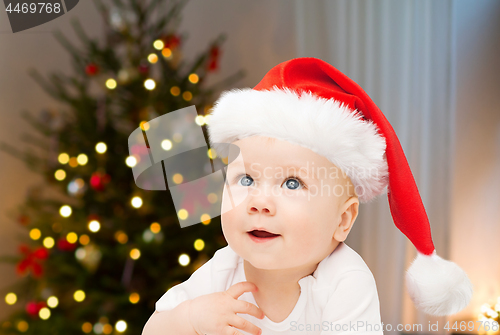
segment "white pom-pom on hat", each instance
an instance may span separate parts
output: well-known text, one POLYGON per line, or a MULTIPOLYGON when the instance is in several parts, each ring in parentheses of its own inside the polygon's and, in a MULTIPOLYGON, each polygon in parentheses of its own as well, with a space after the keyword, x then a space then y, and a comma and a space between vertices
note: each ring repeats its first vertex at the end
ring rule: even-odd
POLYGON ((439 316, 455 314, 467 306, 472 296, 472 285, 466 273, 456 263, 440 258, 435 251, 430 255, 427 255, 417 252, 417 256, 409 268, 406 273, 406 283, 408 292, 416 307, 428 314, 439 316))

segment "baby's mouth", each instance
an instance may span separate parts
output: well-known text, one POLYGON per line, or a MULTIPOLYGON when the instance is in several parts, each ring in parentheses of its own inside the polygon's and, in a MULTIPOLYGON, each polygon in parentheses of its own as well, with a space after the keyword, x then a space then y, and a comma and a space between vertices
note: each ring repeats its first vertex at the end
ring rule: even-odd
POLYGON ((263 238, 268 238, 280 236, 281 235, 272 233, 262 230, 251 230, 253 231, 249 231, 248 233, 256 237, 263 238))

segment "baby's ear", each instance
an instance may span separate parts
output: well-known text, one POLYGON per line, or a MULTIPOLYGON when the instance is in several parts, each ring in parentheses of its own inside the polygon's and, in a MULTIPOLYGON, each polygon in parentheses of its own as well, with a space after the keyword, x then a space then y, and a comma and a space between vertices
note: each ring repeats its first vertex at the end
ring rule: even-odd
POLYGON ((352 196, 341 206, 338 226, 334 233, 334 239, 339 242, 343 242, 347 237, 358 215, 359 203, 358 197, 352 196))

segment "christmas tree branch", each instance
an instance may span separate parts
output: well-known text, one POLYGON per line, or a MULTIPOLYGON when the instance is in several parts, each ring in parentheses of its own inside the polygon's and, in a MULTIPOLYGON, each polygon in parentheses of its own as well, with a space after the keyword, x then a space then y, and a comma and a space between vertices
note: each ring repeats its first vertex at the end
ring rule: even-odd
POLYGON ((49 127, 32 116, 28 111, 24 110, 22 111, 21 112, 21 117, 37 131, 41 133, 45 136, 50 136, 53 132, 49 127))
POLYGON ((160 3, 161 0, 151 0, 149 4, 146 8, 144 14, 145 12, 145 16, 149 16, 160 3))
POLYGON ((54 36, 64 48, 70 52, 74 58, 79 59, 80 57, 80 53, 66 38, 59 30, 57 30, 54 32, 54 36))
POLYGON ((22 133, 21 141, 22 141, 26 143, 31 144, 45 151, 49 151, 49 145, 39 138, 37 138, 29 134, 25 133, 23 135, 22 133))
POLYGON ((40 75, 36 69, 30 69, 28 72, 31 77, 41 86, 43 90, 51 96, 56 99, 58 99, 58 95, 48 84, 44 78, 40 75))
POLYGON ((79 20, 75 18, 72 18, 71 23, 75 32, 84 43, 87 44, 91 43, 91 41, 81 25, 79 20))
POLYGON ((32 153, 27 151, 23 153, 19 153, 19 151, 9 144, 4 142, 0 142, 0 150, 1 150, 15 158, 24 162, 29 169, 39 174, 45 174, 44 170, 39 167, 43 166, 44 161, 32 153))

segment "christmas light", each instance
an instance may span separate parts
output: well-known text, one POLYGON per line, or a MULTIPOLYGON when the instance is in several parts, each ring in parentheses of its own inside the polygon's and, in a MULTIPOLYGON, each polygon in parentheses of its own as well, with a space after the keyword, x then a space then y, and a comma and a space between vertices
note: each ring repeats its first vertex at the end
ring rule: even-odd
POLYGON ((213 106, 209 105, 205 105, 204 108, 204 114, 210 114, 212 111, 213 106))
POLYGON ((74 168, 78 166, 78 162, 76 158, 77 157, 71 157, 69 161, 69 165, 74 168))
POLYGON ((200 222, 201 220, 202 224, 207 225, 211 222, 211 219, 209 215, 207 214, 202 214, 200 218, 200 222))
POLYGON ((126 165, 132 168, 133 167, 137 164, 137 159, 133 156, 128 156, 126 159, 126 165))
POLYGON ((50 296, 47 300, 47 305, 52 308, 53 308, 57 307, 59 302, 57 297, 53 296, 50 296))
POLYGON ((127 243, 128 239, 128 237, 124 232, 120 230, 121 231, 117 231, 114 236, 117 241, 122 244, 123 244, 127 243))
POLYGON ((115 325, 115 329, 119 332, 124 332, 127 328, 127 323, 125 321, 121 320, 119 320, 115 325))
POLYGON ((161 227, 159 223, 155 222, 150 225, 150 230, 154 233, 156 234, 160 232, 161 231, 161 227))
POLYGON ((33 229, 31 229, 29 233, 30 238, 34 240, 38 240, 41 236, 41 231, 39 229, 35 228, 33 229))
POLYGON ((60 215, 64 217, 69 217, 71 215, 72 211, 71 207, 67 205, 65 205, 61 207, 59 213, 60 211, 60 215))
POLYGON ((210 119, 212 115, 210 114, 206 115, 205 116, 205 124, 209 125, 208 124, 210 123, 210 119))
POLYGON ((131 203, 134 208, 139 208, 142 206, 142 202, 143 203, 141 198, 137 196, 131 199, 131 203))
POLYGON ((139 125, 142 130, 145 131, 149 130, 150 127, 148 122, 146 121, 141 121, 139 125))
POLYGON ((106 323, 103 327, 103 333, 106 334, 111 334, 113 330, 112 324, 111 326, 109 323, 106 323))
POLYGON ((80 236, 79 241, 81 245, 87 245, 90 241, 90 239, 88 235, 84 234, 80 236))
POLYGON ((56 180, 60 181, 64 180, 66 176, 66 172, 64 170, 61 169, 57 170, 54 174, 54 175, 56 179, 56 180))
POLYGON ((195 118, 195 123, 200 126, 203 126, 204 122, 205 124, 205 120, 204 116, 200 115, 197 115, 195 118))
POLYGON ((191 92, 187 91, 185 91, 182 95, 182 96, 185 101, 189 101, 193 99, 192 98, 193 96, 191 92))
POLYGON ((66 239, 69 243, 73 243, 72 244, 77 242, 78 241, 78 237, 76 233, 72 232, 71 232, 66 235, 66 239))
POLYGON ((23 320, 19 321, 17 325, 17 329, 21 332, 26 332, 28 330, 29 326, 27 322, 23 320))
POLYGON ((162 55, 166 58, 168 59, 169 58, 172 56, 172 52, 170 48, 164 48, 162 51, 162 55))
POLYGON ((92 330, 92 324, 90 322, 86 322, 82 324, 82 331, 85 333, 90 333, 92 330))
POLYGON ((81 247, 79 248, 75 251, 75 257, 79 260, 83 260, 86 256, 86 252, 84 248, 81 247))
POLYGON ((140 295, 138 293, 134 292, 129 295, 129 301, 133 304, 134 304, 138 303, 140 299, 140 295))
POLYGON ((182 134, 178 133, 174 133, 173 138, 173 140, 177 143, 181 142, 182 140, 182 134))
POLYGON ((489 304, 486 303, 482 305, 480 309, 481 313, 487 314, 486 313, 490 308, 489 304))
POLYGON ((11 292, 12 293, 8 293, 5 297, 5 301, 8 305, 12 305, 16 303, 17 301, 17 296, 16 294, 11 292))
POLYGON ((75 301, 80 302, 82 302, 85 298, 85 294, 83 290, 78 290, 76 291, 75 291, 73 296, 75 301))
POLYGON ((139 259, 141 255, 140 250, 136 248, 135 248, 131 250, 129 255, 130 255, 131 258, 135 260, 139 259))
POLYGON ((189 75, 188 78, 189 81, 194 84, 198 83, 199 79, 198 75, 194 73, 193 73, 189 75))
POLYGON ((156 86, 156 84, 154 80, 152 79, 146 79, 144 83, 144 87, 149 90, 153 90, 156 86))
POLYGON ((50 317, 51 313, 49 309, 46 307, 42 307, 44 308, 41 308, 38 314, 39 314, 39 316, 42 320, 46 320, 50 317))
POLYGON ((172 179, 174 182, 174 183, 178 184, 182 183, 183 179, 183 176, 181 174, 177 173, 173 175, 172 179))
POLYGON ((215 150, 213 149, 208 149, 207 154, 210 159, 215 159, 217 156, 217 154, 215 150))
POLYGON ((153 64, 157 62, 158 60, 158 56, 154 53, 152 53, 148 55, 148 61, 153 64))
POLYGON ((216 194, 214 193, 209 193, 207 196, 207 200, 211 203, 213 204, 216 203, 218 198, 216 194))
POLYGON ((65 153, 61 153, 60 155, 59 153, 58 159, 59 163, 63 164, 67 164, 69 161, 69 155, 65 153))
POLYGON ((155 40, 153 44, 154 48, 158 50, 162 50, 164 47, 164 42, 161 40, 155 40))
POLYGON ((55 244, 55 242, 53 238, 51 237, 46 237, 43 241, 44 248, 45 246, 47 249, 51 249, 55 244))
POLYGON ((100 142, 96 144, 95 149, 98 153, 102 154, 106 152, 107 148, 106 144, 104 142, 100 142))
POLYGON ((107 88, 113 90, 111 89, 115 89, 117 85, 117 82, 113 79, 111 78, 107 80, 105 85, 106 85, 107 88))
POLYGON ((82 166, 86 165, 88 161, 88 157, 84 154, 82 153, 77 156, 77 160, 78 164, 80 164, 82 166))
POLYGON ((170 93, 174 96, 178 96, 180 93, 180 88, 176 86, 174 86, 170 89, 170 93))
POLYGON ((92 232, 94 232, 94 233, 100 230, 100 223, 96 220, 92 220, 88 225, 88 229, 92 232))
POLYGON ((102 334, 103 330, 103 324, 99 322, 95 324, 93 328, 94 333, 98 334, 102 334))
POLYGON ((204 241, 201 239, 197 239, 196 241, 195 239, 194 246, 195 250, 200 251, 204 249, 205 245, 204 241))
POLYGON ((150 242, 154 239, 155 235, 150 229, 145 229, 143 233, 143 240, 148 243, 150 242))
POLYGON ((186 254, 181 254, 178 259, 179 264, 182 266, 187 266, 190 262, 190 257, 186 254))
POLYGON ((188 215, 188 214, 187 210, 183 209, 181 209, 180 211, 179 209, 178 215, 179 219, 183 220, 187 219, 188 215))
POLYGON ((85 185, 85 183, 82 178, 78 178, 68 183, 67 189, 70 194, 74 195, 81 194, 85 185))
POLYGON ((166 139, 161 142, 161 146, 163 150, 168 151, 172 148, 172 142, 170 140, 166 139))

